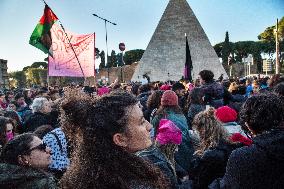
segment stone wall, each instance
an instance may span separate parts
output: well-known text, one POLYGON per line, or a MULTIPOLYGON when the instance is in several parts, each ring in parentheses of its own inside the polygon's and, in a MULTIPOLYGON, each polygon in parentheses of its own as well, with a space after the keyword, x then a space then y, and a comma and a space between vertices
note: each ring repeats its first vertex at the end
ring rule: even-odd
POLYGON ((5 88, 9 88, 9 77, 7 71, 8 67, 7 66, 7 60, 0 59, 0 83, 1 89, 5 88))
POLYGON ((125 65, 121 67, 106 68, 100 69, 98 73, 96 73, 95 79, 97 82, 101 80, 110 80, 107 82, 112 83, 117 77, 120 82, 127 82, 131 81, 131 79, 138 64, 139 63, 134 63, 130 65, 125 65))

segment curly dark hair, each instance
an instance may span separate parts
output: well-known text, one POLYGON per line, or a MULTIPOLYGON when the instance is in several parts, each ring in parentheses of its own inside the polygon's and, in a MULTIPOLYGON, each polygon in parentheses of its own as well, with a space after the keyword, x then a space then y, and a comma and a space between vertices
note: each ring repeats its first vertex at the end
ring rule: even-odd
POLYGON ((271 130, 271 129, 279 127, 283 122, 284 120, 284 104, 283 99, 282 99, 278 96, 276 94, 268 93, 264 93, 248 98, 246 101, 243 105, 240 112, 240 119, 241 123, 245 123, 246 122, 248 126, 255 134, 259 134, 265 131, 271 130))
POLYGON ((284 97, 284 82, 282 82, 273 87, 273 92, 275 92, 275 93, 284 97))
POLYGON ((60 182, 61 188, 96 188, 100 189, 115 188, 130 188, 136 184, 141 185, 145 184, 155 188, 168 188, 168 183, 161 171, 142 159, 128 152, 124 149, 113 142, 113 135, 117 133, 127 132, 126 126, 128 122, 128 108, 137 104, 138 102, 134 96, 126 92, 119 91, 115 91, 110 94, 105 95, 100 98, 94 100, 83 98, 77 96, 72 98, 68 97, 62 104, 62 126, 67 135, 77 135, 76 147, 75 147, 71 157, 71 163, 70 167, 64 175, 60 182))
POLYGON ((21 155, 27 154, 27 152, 30 148, 31 147, 31 143, 36 135, 35 135, 31 133, 27 133, 16 136, 13 140, 12 140, 7 143, 3 148, 1 152, 0 160, 1 162, 10 164, 19 165, 18 161, 18 157, 21 155))
POLYGON ((212 71, 210 70, 202 70, 199 74, 202 79, 203 80, 207 83, 213 81, 214 77, 214 75, 212 71))

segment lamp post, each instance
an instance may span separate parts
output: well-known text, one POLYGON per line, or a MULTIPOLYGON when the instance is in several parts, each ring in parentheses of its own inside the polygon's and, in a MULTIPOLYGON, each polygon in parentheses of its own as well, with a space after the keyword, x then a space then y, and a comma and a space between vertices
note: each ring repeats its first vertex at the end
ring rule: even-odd
MULTIPOLYGON (((105 37, 106 43, 106 49, 107 53, 106 58, 106 65, 108 65, 108 44, 107 29, 107 23, 109 23, 113 25, 117 25, 117 24, 106 19, 101 17, 96 14, 94 14, 92 15, 104 21, 105 23, 106 39, 105 37)), ((108 69, 108 79, 109 77, 109 67, 108 69)))
POLYGON ((119 46, 119 48, 121 52, 121 65, 118 66, 120 66, 121 76, 121 82, 124 82, 123 74, 122 67, 124 64, 123 56, 123 52, 125 49, 125 44, 124 43, 120 43, 119 46))

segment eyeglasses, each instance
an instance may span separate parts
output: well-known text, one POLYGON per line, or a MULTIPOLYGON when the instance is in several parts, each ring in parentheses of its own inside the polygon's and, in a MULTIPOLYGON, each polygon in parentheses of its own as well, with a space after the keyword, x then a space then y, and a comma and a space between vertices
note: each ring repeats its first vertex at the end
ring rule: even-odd
POLYGON ((30 153, 32 151, 37 150, 44 151, 45 153, 47 146, 45 143, 43 143, 39 144, 39 145, 32 148, 26 151, 26 153, 30 153))

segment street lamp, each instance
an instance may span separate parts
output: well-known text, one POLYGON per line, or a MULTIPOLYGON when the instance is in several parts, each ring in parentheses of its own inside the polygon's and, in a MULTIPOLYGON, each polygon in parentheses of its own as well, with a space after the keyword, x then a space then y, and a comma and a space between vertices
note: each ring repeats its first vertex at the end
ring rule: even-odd
MULTIPOLYGON (((105 23, 106 39, 105 37, 106 43, 106 49, 107 53, 106 62, 108 66, 108 45, 107 30, 107 23, 109 23, 113 25, 117 25, 117 24, 106 19, 101 17, 96 14, 94 14, 92 15, 104 21, 105 23)), ((108 79, 109 77, 109 67, 108 69, 108 79)))

